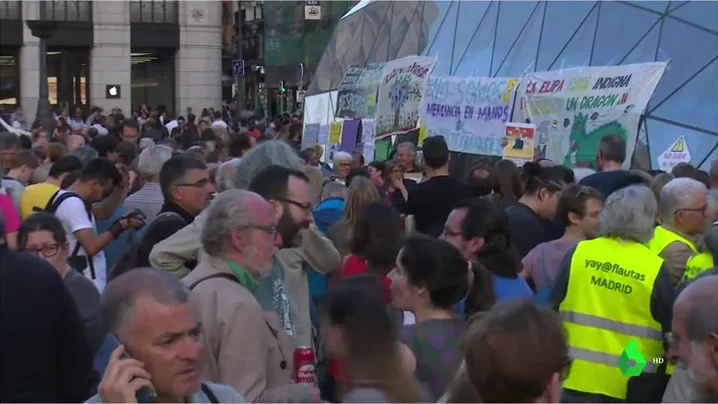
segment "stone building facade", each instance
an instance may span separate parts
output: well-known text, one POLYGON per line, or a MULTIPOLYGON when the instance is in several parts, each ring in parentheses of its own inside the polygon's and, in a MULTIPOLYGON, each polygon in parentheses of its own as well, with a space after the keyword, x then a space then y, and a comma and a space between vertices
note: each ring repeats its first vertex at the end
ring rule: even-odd
POLYGON ((32 1, 0 1, 0 64, 1 72, 0 109, 9 110, 20 104, 31 118, 35 116, 40 81, 39 62, 39 39, 33 36, 25 21, 40 19, 40 8, 45 6, 45 18, 57 21, 57 29, 47 44, 48 79, 51 104, 67 108, 99 106, 105 109, 121 108, 126 115, 143 103, 153 107, 163 105, 171 112, 184 115, 189 107, 196 111, 209 107, 220 108, 222 101, 222 3, 218 1, 32 1), (111 86, 120 88, 116 98, 107 93, 111 86))

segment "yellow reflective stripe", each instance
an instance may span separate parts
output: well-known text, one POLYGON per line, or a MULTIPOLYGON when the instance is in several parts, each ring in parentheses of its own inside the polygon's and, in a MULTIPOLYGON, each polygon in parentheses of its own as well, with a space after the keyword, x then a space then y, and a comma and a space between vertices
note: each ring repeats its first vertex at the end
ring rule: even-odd
MULTIPOLYGON (((569 348, 569 355, 572 359, 576 359, 594 363, 598 363, 613 367, 617 367, 618 365, 619 355, 614 355, 602 352, 593 351, 588 349, 571 346, 569 348)), ((658 365, 654 364, 648 357, 646 365, 643 371, 645 373, 656 373, 658 365)))
POLYGON ((569 311, 559 311, 563 321, 569 322, 581 325, 589 326, 612 331, 640 338, 653 339, 663 343, 663 335, 661 331, 648 327, 630 324, 608 319, 602 317, 569 311))

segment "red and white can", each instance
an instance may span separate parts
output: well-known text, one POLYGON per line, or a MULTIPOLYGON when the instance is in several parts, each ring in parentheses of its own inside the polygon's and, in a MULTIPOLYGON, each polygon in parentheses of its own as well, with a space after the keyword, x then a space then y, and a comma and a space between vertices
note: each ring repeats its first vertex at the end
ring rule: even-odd
POLYGON ((316 376, 314 360, 314 353, 311 347, 299 347, 294 352, 294 379, 296 383, 301 383, 316 384, 316 376))

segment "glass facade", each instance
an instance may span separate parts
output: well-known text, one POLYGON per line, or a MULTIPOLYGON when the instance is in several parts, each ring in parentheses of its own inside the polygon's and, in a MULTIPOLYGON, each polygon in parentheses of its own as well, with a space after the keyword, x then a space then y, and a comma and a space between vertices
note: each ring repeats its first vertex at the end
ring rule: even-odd
POLYGON ((303 62, 308 72, 313 71, 327 44, 331 35, 332 29, 343 15, 348 11, 355 2, 351 0, 336 0, 334 1, 320 1, 321 15, 320 20, 305 20, 305 1, 267 1, 263 2, 264 32, 264 64, 267 68, 267 83, 271 86, 277 86, 280 80, 288 81, 292 85, 296 85, 297 64, 303 62))
POLYGON ((415 1, 387 2, 371 1, 340 20, 322 57, 307 94, 312 95, 336 89, 348 65, 391 60, 413 54, 435 56, 439 59, 433 74, 446 75, 503 77, 521 75, 528 72, 587 66, 618 65, 656 61, 671 61, 647 109, 639 140, 649 151, 651 166, 658 167, 657 158, 681 135, 685 136, 694 165, 707 170, 711 159, 718 158, 718 10, 718 2, 712 1, 497 1, 485 2, 463 1, 415 1))
POLYGON ((47 20, 64 21, 92 21, 92 1, 78 1, 56 0, 54 1, 43 1, 40 6, 45 8, 46 16, 47 20))
POLYGON ((84 48, 50 48, 47 53, 48 97, 51 104, 69 110, 80 107, 86 110, 88 105, 89 95, 89 59, 90 55, 88 50, 84 48))
POLYGON ((19 102, 19 91, 20 85, 18 48, 0 48, 0 110, 5 109, 13 109, 19 102))
POLYGON ((178 11, 177 2, 173 1, 130 1, 130 21, 134 23, 178 23, 178 11))
POLYGON ((140 105, 157 106, 164 105, 170 112, 174 110, 175 78, 175 51, 170 49, 164 50, 132 49, 131 58, 131 95, 132 111, 137 110, 140 105))

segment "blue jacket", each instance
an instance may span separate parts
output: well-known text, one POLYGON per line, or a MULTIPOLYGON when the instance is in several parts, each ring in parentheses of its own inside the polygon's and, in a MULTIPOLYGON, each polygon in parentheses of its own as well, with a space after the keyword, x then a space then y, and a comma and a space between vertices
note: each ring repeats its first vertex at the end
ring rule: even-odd
POLYGON ((314 220, 317 227, 323 234, 326 234, 327 230, 333 225, 342 217, 344 209, 344 199, 337 197, 330 197, 321 202, 314 210, 313 213, 314 220))

